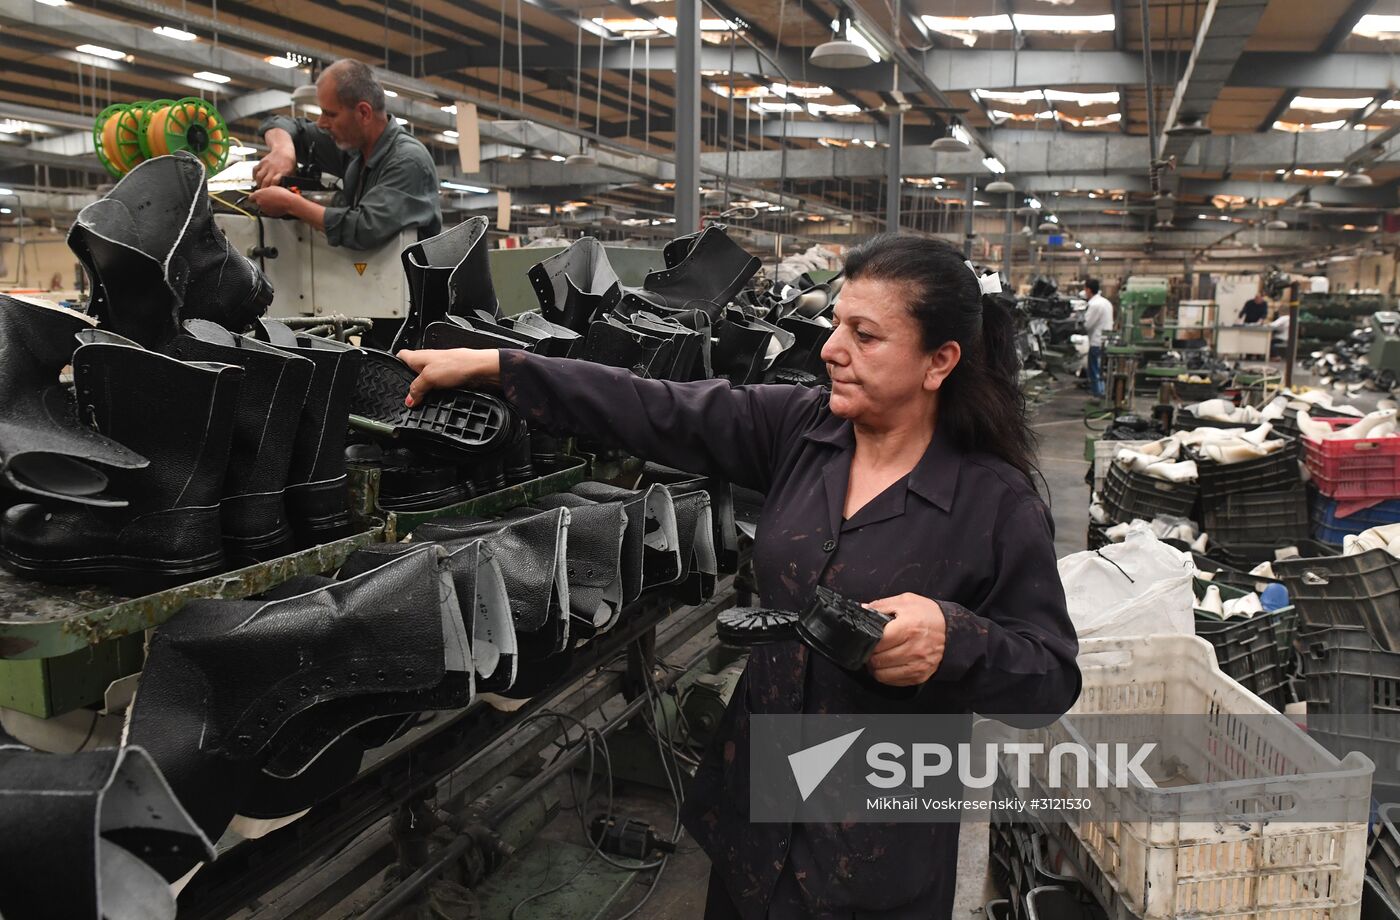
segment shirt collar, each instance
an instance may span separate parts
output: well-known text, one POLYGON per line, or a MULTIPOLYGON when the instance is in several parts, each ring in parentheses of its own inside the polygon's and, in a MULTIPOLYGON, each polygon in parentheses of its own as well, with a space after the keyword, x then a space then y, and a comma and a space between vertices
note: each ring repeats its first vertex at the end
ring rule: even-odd
MULTIPOLYGON (((963 455, 946 435, 944 427, 938 425, 924 455, 908 477, 908 489, 947 512, 951 511, 963 455)), ((853 452, 855 443, 853 425, 847 420, 834 415, 827 410, 827 417, 803 435, 804 439, 853 452)))
POLYGON ((365 163, 366 169, 374 169, 382 161, 400 133, 402 129, 393 116, 390 116, 384 130, 378 138, 374 147, 365 163))

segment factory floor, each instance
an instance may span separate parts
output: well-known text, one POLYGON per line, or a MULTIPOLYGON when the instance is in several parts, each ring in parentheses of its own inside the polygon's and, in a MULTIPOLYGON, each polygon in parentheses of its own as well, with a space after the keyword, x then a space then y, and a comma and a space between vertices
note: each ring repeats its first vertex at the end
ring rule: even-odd
MULTIPOLYGON (((1057 557, 1083 549, 1087 522, 1088 491, 1083 478, 1088 465, 1083 458, 1085 431, 1083 420, 1087 394, 1066 378, 1048 387, 1030 419, 1039 438, 1040 463, 1055 522, 1057 557)), ((708 860, 691 839, 682 832, 678 848, 649 897, 632 916, 649 920, 698 920, 704 904, 709 868, 708 860)), ((515 915, 518 920, 539 920, 557 917, 592 917, 606 901, 601 894, 618 887, 623 892, 599 918, 617 920, 638 904, 652 883, 652 872, 641 873, 629 884, 616 873, 602 882, 588 869, 573 884, 584 887, 569 895, 569 885, 552 895, 522 906, 515 915)), ((519 884, 511 890, 538 891, 557 884, 578 868, 575 858, 585 853, 588 842, 575 811, 563 808, 528 849, 545 848, 551 855, 521 866, 519 884)), ((959 856, 955 920, 979 920, 986 900, 987 836, 985 824, 971 823, 964 825, 959 856)), ((674 826, 674 801, 670 792, 637 783, 618 783, 613 812, 649 822, 662 836, 668 836, 674 826)), ((505 917, 518 898, 503 900, 492 898, 482 905, 484 918, 505 917)), ((557 791, 564 804, 573 803, 573 792, 564 781, 557 791)), ((595 797, 588 814, 602 810, 604 804, 595 797)), ((709 641, 703 633, 694 642, 709 641)), ((673 657, 687 658, 688 650, 673 657)))

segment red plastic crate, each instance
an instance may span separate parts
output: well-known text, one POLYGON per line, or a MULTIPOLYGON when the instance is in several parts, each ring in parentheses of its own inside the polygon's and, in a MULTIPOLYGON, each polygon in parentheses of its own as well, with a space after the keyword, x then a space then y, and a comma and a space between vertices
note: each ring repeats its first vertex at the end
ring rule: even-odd
MULTIPOLYGON (((1400 437, 1372 439, 1351 439, 1318 441, 1304 437, 1306 465, 1319 492, 1330 498, 1341 500, 1370 499, 1381 500, 1400 497, 1400 437)), ((1336 430, 1354 424, 1355 418, 1318 418, 1336 430)))

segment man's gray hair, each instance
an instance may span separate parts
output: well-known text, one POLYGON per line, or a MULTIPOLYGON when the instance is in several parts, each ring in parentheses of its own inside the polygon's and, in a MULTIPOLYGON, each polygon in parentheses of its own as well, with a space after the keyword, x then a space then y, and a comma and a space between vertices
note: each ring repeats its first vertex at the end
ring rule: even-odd
POLYGON ((320 79, 333 78, 338 101, 344 106, 353 107, 361 102, 368 103, 374 113, 381 113, 385 111, 385 93, 370 67, 359 61, 352 59, 341 59, 328 66, 322 74, 320 79))

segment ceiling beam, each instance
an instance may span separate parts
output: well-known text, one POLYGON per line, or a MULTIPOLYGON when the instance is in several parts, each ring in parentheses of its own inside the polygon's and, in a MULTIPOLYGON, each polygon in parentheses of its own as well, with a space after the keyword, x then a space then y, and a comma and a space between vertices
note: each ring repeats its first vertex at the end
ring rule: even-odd
MULTIPOLYGON (((1295 135, 1287 133, 1214 135, 1202 138, 1178 165, 1178 172, 1207 171, 1265 172, 1302 167, 1321 169, 1343 168, 1359 147, 1372 148, 1380 133, 1347 131, 1295 135)), ((1143 167, 1142 138, 1108 133, 1050 133, 1018 130, 996 130, 991 135, 1003 163, 1012 178, 1046 175, 1115 175, 1140 171, 1143 167)), ((857 147, 775 151, 740 151, 729 154, 731 176, 738 181, 773 180, 784 174, 790 179, 877 178, 884 175, 884 150, 857 147)), ((979 153, 938 154, 924 146, 906 146, 902 154, 904 176, 988 176, 979 153)), ((705 167, 722 172, 726 154, 711 153, 701 156, 705 167)), ((1375 163, 1400 163, 1400 149, 1380 152, 1375 163)))
POLYGON ((1192 122, 1205 123, 1215 102, 1231 76, 1248 40, 1253 35, 1269 0, 1209 0, 1201 18, 1193 48, 1184 72, 1177 84, 1156 145, 1157 158, 1165 161, 1182 160, 1197 138, 1172 130, 1179 124, 1192 122))

